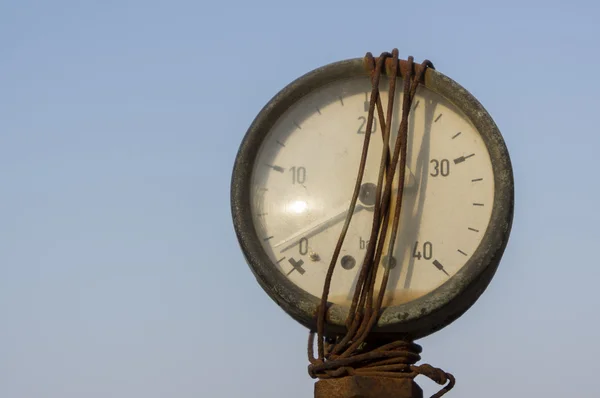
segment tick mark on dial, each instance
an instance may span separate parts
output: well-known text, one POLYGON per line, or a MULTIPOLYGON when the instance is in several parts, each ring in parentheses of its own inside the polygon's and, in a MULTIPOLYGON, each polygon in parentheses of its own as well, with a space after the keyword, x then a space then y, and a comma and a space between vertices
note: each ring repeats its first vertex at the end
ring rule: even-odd
POLYGON ((413 109, 413 111, 416 110, 420 102, 420 100, 417 100, 417 101, 414 106, 413 109))
POLYGON ((460 132, 459 132, 453 136, 452 135, 452 139, 454 139, 460 135, 462 133, 460 132))
POLYGON ((475 178, 477 179, 472 179, 472 182, 476 182, 481 181, 484 179, 482 178, 475 178))
POLYGON ((264 238, 264 241, 267 241, 273 238, 275 236, 270 236, 266 238, 264 238))
POLYGON ((285 169, 283 167, 275 165, 265 164, 269 167, 278 172, 279 172, 283 173, 285 169))
POLYGON ((293 123, 298 129, 302 129, 300 125, 295 121, 293 121, 293 123))
POLYGON ((480 203, 473 203, 474 206, 484 206, 484 204, 480 203))
POLYGON ((458 158, 454 159, 454 163, 456 164, 464 162, 467 159, 473 156, 475 156, 475 154, 473 154, 466 156, 462 156, 458 158))
POLYGON ((474 228, 469 227, 468 229, 474 232, 479 232, 479 230, 474 228))
POLYGON ((465 256, 467 256, 467 253, 463 252, 462 250, 458 249, 457 251, 465 256))
POLYGON ((433 121, 436 122, 442 117, 442 114, 441 114, 433 121))
POLYGON ((302 259, 298 260, 293 259, 295 258, 291 258, 287 261, 292 265, 293 268, 286 274, 289 275, 294 271, 296 270, 297 271, 302 275, 306 272, 305 271, 302 267, 302 266, 304 263, 304 261, 302 259))
POLYGON ((277 144, 278 144, 283 147, 285 147, 285 144, 278 140, 276 140, 277 144))
POLYGON ((338 96, 338 97, 340 101, 342 106, 344 106, 344 104, 342 96, 338 96))
POLYGON ((286 259, 285 255, 284 257, 278 260, 277 263, 279 263, 284 260, 286 259))
POLYGON ((321 115, 322 114, 320 108, 318 107, 316 107, 316 109, 319 115, 321 115))
POLYGON ((440 263, 437 259, 433 261, 433 265, 439 270, 443 272, 449 277, 449 275, 446 271, 441 263, 440 263))
POLYGON ((265 216, 269 214, 267 213, 261 213, 256 216, 265 216))

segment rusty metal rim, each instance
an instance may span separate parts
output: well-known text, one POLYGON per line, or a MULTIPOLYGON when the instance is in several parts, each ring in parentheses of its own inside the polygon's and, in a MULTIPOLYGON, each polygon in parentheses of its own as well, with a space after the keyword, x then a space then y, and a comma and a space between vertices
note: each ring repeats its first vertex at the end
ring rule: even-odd
MULTIPOLYGON (((373 333, 381 338, 388 335, 392 338, 403 337, 418 339, 439 330, 453 322, 472 306, 488 286, 495 273, 509 239, 514 209, 514 182, 510 157, 500 131, 488 113, 475 97, 453 80, 433 69, 428 69, 425 76, 424 86, 442 96, 459 108, 477 129, 486 145, 492 161, 495 187, 494 201, 490 222, 480 245, 462 269, 444 284, 426 295, 411 302, 383 309, 373 333)), ((280 307, 299 323, 312 330, 316 327, 316 310, 320 299, 301 290, 276 269, 265 252, 255 231, 250 210, 251 180, 254 162, 260 146, 274 124, 290 106, 312 91, 337 80, 363 76, 368 79, 369 75, 362 57, 332 63, 316 69, 300 77, 285 87, 266 104, 253 121, 240 145, 236 158, 231 179, 231 207, 234 229, 246 261, 261 287, 280 307)), ((348 308, 330 303, 325 334, 332 336, 344 333, 348 308)))

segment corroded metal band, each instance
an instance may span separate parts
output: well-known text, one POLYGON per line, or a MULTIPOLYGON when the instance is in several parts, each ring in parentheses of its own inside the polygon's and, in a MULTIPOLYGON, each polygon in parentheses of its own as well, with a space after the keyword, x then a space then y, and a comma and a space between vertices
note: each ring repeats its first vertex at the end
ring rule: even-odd
MULTIPOLYGON (((494 202, 490 222, 483 239, 476 251, 463 268, 443 285, 426 295, 411 302, 383 309, 377 324, 372 333, 375 338, 400 338, 418 339, 436 331, 453 322, 472 306, 487 287, 496 271, 508 241, 512 224, 514 201, 514 182, 509 154, 499 130, 486 110, 468 91, 448 77, 428 67, 423 83, 425 87, 444 97, 460 109, 480 133, 492 160, 495 187, 494 202)), ((279 306, 297 321, 311 330, 316 329, 316 316, 319 299, 301 290, 276 269, 262 247, 253 225, 250 206, 251 179, 254 162, 263 140, 279 117, 293 104, 312 91, 324 85, 340 79, 364 76, 368 78, 369 72, 365 67, 363 57, 336 62, 314 70, 295 80, 273 97, 259 113, 249 128, 240 146, 234 167, 231 183, 231 207, 235 231, 246 260, 260 285, 279 306)), ((326 335, 344 335, 348 308, 343 306, 330 304, 327 314, 326 335)), ((406 61, 400 61, 400 75, 406 67, 406 61)))

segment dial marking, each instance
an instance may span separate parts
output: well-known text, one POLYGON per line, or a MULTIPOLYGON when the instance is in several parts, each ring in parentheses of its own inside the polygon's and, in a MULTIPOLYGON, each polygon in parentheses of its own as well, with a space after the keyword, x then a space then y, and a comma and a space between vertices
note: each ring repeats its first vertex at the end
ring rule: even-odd
POLYGON ((285 169, 283 167, 275 165, 265 164, 269 167, 278 172, 279 172, 283 173, 285 169))
POLYGON ((302 267, 302 266, 304 263, 304 261, 300 259, 301 260, 296 260, 293 258, 291 258, 287 261, 292 265, 293 269, 289 271, 287 275, 289 275, 294 271, 296 270, 297 271, 302 275, 306 272, 305 271, 302 267))
POLYGON ((454 159, 454 163, 456 164, 464 162, 467 159, 473 156, 475 156, 475 154, 473 154, 466 156, 462 156, 458 158, 454 159))
POLYGON ((338 96, 338 97, 340 101, 342 106, 344 106, 344 104, 342 96, 338 96))
POLYGON ((269 213, 261 213, 256 216, 265 216, 269 213))
POLYGON ((474 228, 469 227, 468 229, 474 232, 479 232, 479 230, 474 228))
POLYGON ((457 251, 465 256, 467 256, 467 253, 463 252, 462 250, 458 249, 457 251))
POLYGON ((462 133, 460 132, 459 132, 453 136, 452 139, 454 139, 460 135, 462 133))
POLYGON ((472 182, 476 182, 481 181, 484 179, 482 178, 476 178, 478 179, 473 179, 472 182))
POLYGON ((293 123, 298 129, 302 129, 300 125, 295 121, 293 121, 293 123))
POLYGON ((474 206, 484 206, 484 204, 480 203, 473 203, 474 206))
POLYGON ((275 236, 270 236, 266 238, 264 238, 264 241, 267 241, 273 238, 275 236))
POLYGON ((285 256, 283 257, 276 262, 279 263, 287 258, 285 256))
POLYGON ((320 109, 317 105, 316 109, 319 115, 321 115, 322 114, 320 109))
POLYGON ((276 141, 280 146, 285 147, 285 144, 278 140, 276 140, 276 141))
POLYGON ((405 281, 404 286, 405 289, 409 289, 412 281, 412 279, 414 268, 414 263, 409 263, 407 268, 406 277, 405 281))
POLYGON ((441 263, 440 263, 437 259, 433 261, 433 265, 439 270, 445 273, 448 277, 450 276, 446 271, 441 263))
POLYGON ((418 106, 420 102, 420 100, 417 100, 413 108, 413 111, 416 110, 416 109, 418 106))
POLYGON ((441 114, 433 121, 436 122, 442 117, 442 114, 441 114))

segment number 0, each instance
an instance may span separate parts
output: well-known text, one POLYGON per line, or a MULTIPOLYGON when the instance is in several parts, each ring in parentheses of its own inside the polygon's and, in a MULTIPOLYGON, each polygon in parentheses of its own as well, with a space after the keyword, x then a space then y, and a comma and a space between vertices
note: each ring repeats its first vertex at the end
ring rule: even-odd
POLYGON ((304 237, 304 238, 301 239, 299 243, 299 254, 302 255, 306 255, 308 252, 308 239, 304 237))
POLYGON ((448 159, 442 159, 440 163, 440 174, 445 177, 449 175, 450 164, 448 159))
POLYGON ((427 260, 430 260, 432 257, 432 249, 433 251, 432 243, 428 241, 424 243, 423 248, 423 258, 427 260))

